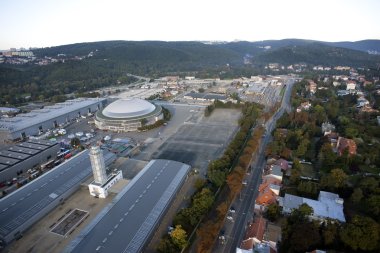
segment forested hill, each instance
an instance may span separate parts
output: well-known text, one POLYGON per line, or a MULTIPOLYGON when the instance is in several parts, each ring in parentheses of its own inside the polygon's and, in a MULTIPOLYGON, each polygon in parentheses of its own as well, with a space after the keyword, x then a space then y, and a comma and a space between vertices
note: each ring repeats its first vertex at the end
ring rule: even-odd
POLYGON ((203 77, 218 77, 218 73, 227 73, 229 77, 259 73, 267 63, 293 64, 300 63, 329 66, 340 65, 356 67, 362 67, 377 68, 380 62, 380 55, 367 54, 368 50, 376 51, 380 46, 380 40, 353 42, 342 42, 339 47, 331 43, 306 40, 286 39, 286 40, 251 42, 242 41, 225 43, 199 42, 129 41, 112 41, 81 43, 33 50, 34 54, 41 60, 48 56, 60 61, 42 67, 34 64, 18 65, 0 64, 0 105, 24 103, 25 97, 35 100, 44 100, 70 93, 81 93, 101 87, 112 85, 130 83, 134 79, 126 73, 155 77, 182 73, 194 75, 198 73, 203 77), (343 47, 355 48, 360 50, 347 49, 343 47))
POLYGON ((367 54, 368 52, 380 54, 380 40, 367 40, 355 42, 328 42, 294 39, 286 39, 282 40, 270 40, 254 42, 248 42, 244 41, 224 43, 180 42, 146 41, 111 41, 74 44, 34 50, 35 54, 40 57, 45 56, 55 57, 59 54, 70 56, 86 55, 90 52, 95 52, 93 60, 109 60, 119 64, 127 64, 130 71, 142 74, 139 68, 146 72, 163 71, 187 71, 198 70, 203 67, 212 67, 230 65, 238 66, 243 64, 243 57, 252 57, 253 63, 259 66, 271 62, 276 62, 284 64, 293 64, 301 62, 312 64, 319 64, 329 66, 337 64, 357 67, 362 66, 375 65, 380 62, 380 55, 367 54))
POLYGON ((281 47, 263 52, 257 55, 253 58, 259 64, 275 62, 287 65, 302 62, 309 64, 316 65, 335 66, 340 65, 356 67, 369 66, 374 66, 378 63, 380 63, 380 55, 373 55, 360 51, 339 47, 331 46, 321 43, 314 42, 302 45, 294 45, 281 47))

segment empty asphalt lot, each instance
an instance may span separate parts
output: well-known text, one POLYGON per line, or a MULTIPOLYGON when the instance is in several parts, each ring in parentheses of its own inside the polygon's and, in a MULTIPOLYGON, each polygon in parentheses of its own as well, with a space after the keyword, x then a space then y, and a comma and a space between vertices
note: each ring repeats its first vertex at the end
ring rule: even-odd
POLYGON ((162 144, 153 155, 154 158, 161 159, 169 159, 185 163, 190 165, 194 168, 199 168, 203 173, 210 160, 214 160, 220 156, 239 127, 237 122, 241 114, 240 114, 239 110, 229 109, 215 109, 211 116, 207 117, 204 117, 204 112, 201 110, 194 112, 184 121, 183 125, 179 127, 177 131, 162 144))

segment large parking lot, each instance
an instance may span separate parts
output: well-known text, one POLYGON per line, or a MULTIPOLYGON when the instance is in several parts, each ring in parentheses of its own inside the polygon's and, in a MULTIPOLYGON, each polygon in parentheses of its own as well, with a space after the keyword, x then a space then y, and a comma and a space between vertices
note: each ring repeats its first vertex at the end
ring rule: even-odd
POLYGON ((217 158, 223 151, 236 130, 238 125, 237 122, 240 116, 239 110, 221 109, 216 109, 209 118, 204 117, 203 110, 193 112, 179 129, 170 137, 153 154, 153 158, 168 159, 179 161, 189 164, 193 167, 198 168, 202 170, 206 168, 209 161, 217 158))

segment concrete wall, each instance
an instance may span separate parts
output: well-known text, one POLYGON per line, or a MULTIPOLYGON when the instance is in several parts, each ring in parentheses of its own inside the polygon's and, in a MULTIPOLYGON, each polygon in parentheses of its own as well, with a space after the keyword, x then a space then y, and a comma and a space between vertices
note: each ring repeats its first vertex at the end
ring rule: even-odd
POLYGON ((49 160, 53 158, 56 158, 57 154, 57 153, 60 149, 60 145, 58 143, 53 146, 35 155, 30 157, 25 160, 18 163, 0 172, 0 182, 6 181, 10 181, 13 178, 17 177, 17 172, 21 170, 25 172, 29 169, 33 168, 36 165, 38 165, 48 161, 49 160))

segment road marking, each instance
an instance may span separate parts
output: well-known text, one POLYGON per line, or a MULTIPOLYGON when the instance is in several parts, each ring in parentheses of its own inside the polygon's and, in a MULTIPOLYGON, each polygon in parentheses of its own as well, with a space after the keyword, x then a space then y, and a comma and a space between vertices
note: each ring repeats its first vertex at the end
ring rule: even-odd
POLYGON ((111 231, 107 234, 112 235, 113 231, 112 229, 111 231))
POLYGON ((142 194, 140 194, 139 197, 140 198, 144 195, 142 194))
POLYGON ((22 197, 21 199, 20 197, 20 201, 24 200, 25 198, 26 197, 22 197))
POLYGON ((47 183, 43 183, 45 184, 41 185, 41 188, 47 185, 47 183))
POLYGON ((135 204, 134 204, 129 208, 129 212, 130 211, 134 208, 135 204))
POLYGON ((32 193, 28 193, 27 196, 30 196, 31 194, 32 193))
POLYGON ((104 238, 102 242, 105 243, 107 241, 107 237, 105 238, 104 238))
POLYGON ((6 208, 2 210, 4 211, 2 212, 4 212, 9 209, 7 208, 6 208))
POLYGON ((123 215, 126 216, 128 215, 128 212, 127 212, 123 215))
POLYGON ((35 192, 39 190, 38 189, 34 189, 35 192))
POLYGON ((146 190, 144 190, 143 193, 144 195, 146 192, 146 190))
POLYGON ((117 229, 119 225, 117 223, 114 227, 114 229, 117 229))
POLYGON ((151 185, 150 183, 147 187, 148 190, 151 186, 151 185))
POLYGON ((138 203, 139 201, 139 199, 136 199, 135 203, 138 203))
POLYGON ((122 218, 118 221, 121 222, 125 219, 123 218, 122 218))
POLYGON ((12 206, 16 205, 16 202, 15 202, 10 205, 12 206))

